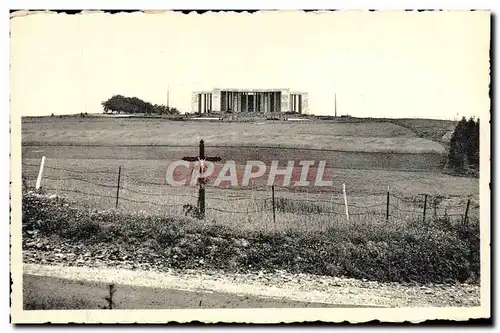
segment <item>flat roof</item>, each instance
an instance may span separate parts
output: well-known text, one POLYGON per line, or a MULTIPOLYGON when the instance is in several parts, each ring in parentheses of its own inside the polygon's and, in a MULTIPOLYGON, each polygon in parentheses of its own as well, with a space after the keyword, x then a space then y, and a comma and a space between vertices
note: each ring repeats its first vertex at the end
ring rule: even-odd
POLYGON ((253 89, 230 88, 229 88, 215 88, 211 90, 206 90, 194 91, 194 93, 211 93, 214 91, 222 91, 243 92, 277 92, 286 91, 294 93, 307 93, 305 92, 297 91, 293 91, 289 88, 276 88, 268 89, 270 88, 263 89, 259 88, 253 89))

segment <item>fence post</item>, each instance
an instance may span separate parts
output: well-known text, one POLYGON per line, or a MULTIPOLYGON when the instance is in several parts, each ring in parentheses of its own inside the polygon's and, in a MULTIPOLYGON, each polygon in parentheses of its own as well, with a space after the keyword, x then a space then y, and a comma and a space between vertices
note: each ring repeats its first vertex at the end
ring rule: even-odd
POLYGON ((389 218, 389 213, 390 199, 390 195, 389 188, 388 186, 387 192, 387 196, 386 213, 386 220, 390 219, 389 218))
POLYGON ((466 210, 465 212, 464 219, 464 223, 467 224, 468 212, 469 212, 470 202, 470 200, 471 202, 470 197, 467 202, 466 210))
POLYGON ((272 198, 273 214, 273 223, 276 223, 275 206, 275 196, 274 185, 272 185, 272 198))
POLYGON ((116 202, 115 208, 118 208, 119 196, 120 187, 121 171, 121 166, 119 166, 118 178, 117 185, 116 202))
POLYGON ((345 206, 346 218, 348 220, 349 220, 349 216, 348 207, 346 191, 345 184, 343 184, 343 193, 345 206))
POLYGON ((437 217, 437 207, 438 205, 436 197, 433 201, 433 213, 435 220, 437 217))
POLYGON ((37 178, 35 190, 36 189, 37 192, 39 190, 41 183, 42 177, 45 161, 45 156, 43 156, 41 162, 39 172, 37 178))
POLYGON ((202 184, 200 184, 199 189, 199 197, 198 195, 199 200, 198 204, 199 208, 199 219, 205 219, 205 189, 202 184))
POLYGON ((427 194, 425 194, 424 199, 423 217, 423 222, 425 222, 426 214, 426 210, 427 198, 427 194))

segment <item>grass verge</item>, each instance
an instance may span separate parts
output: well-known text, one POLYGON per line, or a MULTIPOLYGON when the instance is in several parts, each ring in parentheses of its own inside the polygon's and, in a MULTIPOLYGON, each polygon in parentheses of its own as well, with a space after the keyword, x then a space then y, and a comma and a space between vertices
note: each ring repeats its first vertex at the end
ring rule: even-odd
POLYGON ((479 281, 479 222, 474 220, 458 224, 445 219, 432 220, 423 225, 421 221, 410 221, 403 225, 362 223, 358 224, 339 224, 322 231, 310 230, 287 230, 280 232, 237 229, 230 226, 184 218, 121 213, 114 211, 97 211, 75 207, 65 200, 57 197, 49 197, 30 192, 23 194, 23 246, 26 250, 29 240, 36 237, 53 236, 66 242, 92 244, 104 247, 112 246, 114 250, 107 253, 116 260, 125 257, 137 257, 138 252, 149 253, 142 259, 173 268, 207 268, 237 271, 284 270, 289 272, 348 277, 380 281, 432 283, 475 282, 479 281))

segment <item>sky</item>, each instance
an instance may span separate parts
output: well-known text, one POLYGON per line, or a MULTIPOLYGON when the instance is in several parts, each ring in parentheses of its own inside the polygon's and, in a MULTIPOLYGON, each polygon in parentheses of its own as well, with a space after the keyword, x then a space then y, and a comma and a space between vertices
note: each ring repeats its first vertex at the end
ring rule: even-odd
POLYGON ((171 104, 184 112, 191 112, 191 92, 198 90, 210 90, 214 88, 287 88, 309 93, 309 113, 323 115, 334 114, 334 94, 336 94, 338 113, 361 117, 426 118, 451 119, 481 115, 488 112, 490 19, 489 12, 476 11, 408 12, 398 10, 377 12, 359 11, 314 12, 282 11, 237 14, 233 13, 186 14, 169 12, 153 14, 139 13, 118 14, 92 13, 72 15, 49 13, 41 13, 11 18, 11 59, 10 82, 11 113, 20 116, 102 112, 101 102, 116 94, 134 96, 153 103, 166 104, 168 89, 171 104))

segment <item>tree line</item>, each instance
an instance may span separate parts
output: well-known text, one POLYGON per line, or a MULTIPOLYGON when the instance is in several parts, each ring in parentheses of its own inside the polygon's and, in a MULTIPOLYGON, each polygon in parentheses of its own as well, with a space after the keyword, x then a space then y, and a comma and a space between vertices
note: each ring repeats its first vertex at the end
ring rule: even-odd
POLYGON ((149 102, 144 101, 136 97, 127 97, 120 95, 114 95, 109 99, 101 103, 103 107, 105 113, 113 113, 138 114, 171 114, 171 115, 180 113, 177 108, 160 104, 153 104, 149 102))
POLYGON ((470 169, 479 170, 479 119, 475 120, 473 117, 467 120, 464 116, 458 123, 450 140, 450 145, 448 162, 450 167, 457 171, 469 171, 470 169))

